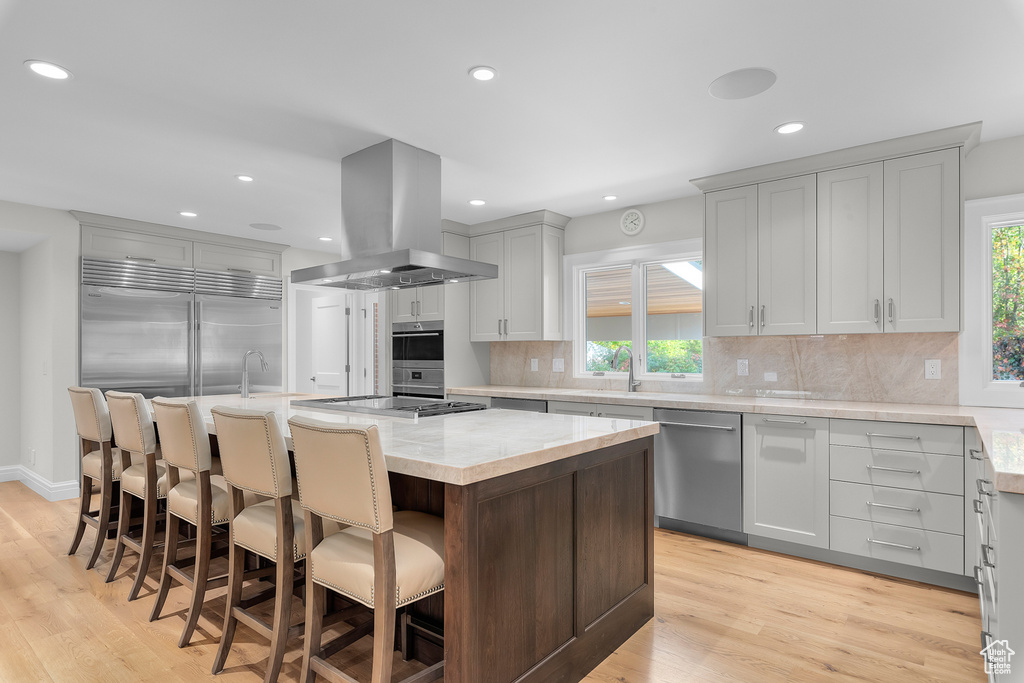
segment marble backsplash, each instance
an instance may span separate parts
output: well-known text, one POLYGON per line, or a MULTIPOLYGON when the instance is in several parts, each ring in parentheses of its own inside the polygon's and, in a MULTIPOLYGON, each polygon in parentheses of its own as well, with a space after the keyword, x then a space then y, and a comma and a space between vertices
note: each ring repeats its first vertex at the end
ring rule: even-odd
MULTIPOLYGON (((890 334, 705 338, 704 343, 704 375, 702 381, 644 381, 637 391, 759 396, 952 405, 958 403, 958 333, 920 333, 916 334, 890 334), (941 360, 941 380, 924 380, 924 359, 941 360), (737 359, 748 359, 749 375, 737 375, 737 359), (774 373, 775 381, 765 380, 766 373, 774 373)), ((573 376, 573 343, 569 341, 551 342, 491 342, 490 347, 490 384, 505 385, 620 390, 625 388, 625 380, 573 376), (552 372, 552 359, 564 358, 565 372, 552 372), (539 371, 530 371, 530 360, 538 359, 539 371)))

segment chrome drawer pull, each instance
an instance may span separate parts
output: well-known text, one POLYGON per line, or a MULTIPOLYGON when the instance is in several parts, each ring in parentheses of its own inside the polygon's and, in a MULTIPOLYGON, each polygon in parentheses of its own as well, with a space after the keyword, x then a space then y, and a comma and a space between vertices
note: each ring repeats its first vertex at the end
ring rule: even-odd
POLYGON ((762 418, 763 423, 772 423, 795 424, 806 424, 806 421, 802 420, 773 419, 771 418, 762 418))
POLYGON ((984 514, 982 507, 982 501, 979 499, 974 499, 972 503, 975 514, 976 512, 979 516, 984 514))
POLYGON ((154 258, 133 256, 128 254, 125 258, 129 260, 139 261, 144 262, 156 263, 156 259, 154 258))
POLYGON ((916 508, 901 506, 877 503, 870 501, 865 502, 868 506, 889 509, 911 512, 920 512, 920 508, 916 508))
POLYGON ((969 452, 971 459, 978 460, 984 460, 985 458, 981 456, 983 450, 973 449, 969 449, 969 452))
POLYGON ((992 491, 985 490, 985 485, 990 485, 993 483, 989 480, 985 479, 977 479, 977 490, 980 495, 984 495, 992 497, 995 495, 992 491))
POLYGON ((976 583, 980 586, 984 585, 984 581, 982 577, 982 568, 976 564, 973 569, 973 573, 976 583))
POLYGON ((728 431, 734 431, 735 428, 731 426, 726 426, 706 424, 671 422, 662 422, 661 424, 668 426, 676 426, 698 428, 728 431))
POLYGON ((866 469, 872 470, 872 469, 876 470, 899 473, 910 474, 920 474, 920 470, 916 470, 884 467, 882 466, 866 465, 866 469))
POLYGON ((871 543, 915 551, 919 551, 921 550, 920 546, 913 546, 897 543, 889 542, 873 539, 868 536, 867 541, 871 543))
POLYGON ((994 550, 992 546, 988 544, 982 544, 981 547, 982 561, 982 565, 986 567, 993 568, 995 567, 995 563, 990 557, 989 553, 994 550))
POLYGON ((876 437, 896 439, 909 440, 919 440, 921 436, 913 435, 900 435, 892 434, 876 433, 872 433, 868 432, 865 436, 872 437, 876 437))

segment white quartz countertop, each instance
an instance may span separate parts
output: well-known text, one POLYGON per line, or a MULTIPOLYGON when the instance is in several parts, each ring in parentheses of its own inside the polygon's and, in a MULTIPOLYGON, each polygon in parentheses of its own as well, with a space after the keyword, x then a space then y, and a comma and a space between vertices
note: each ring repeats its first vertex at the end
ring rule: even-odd
POLYGON ((307 394, 254 394, 248 400, 236 395, 194 397, 207 422, 210 433, 216 433, 210 410, 219 405, 275 412, 291 447, 287 418, 297 415, 343 424, 378 426, 382 447, 389 471, 460 485, 469 484, 606 447, 653 435, 659 431, 658 423, 635 420, 542 414, 505 410, 486 410, 418 418, 388 417, 309 408, 292 408, 290 402, 295 399, 320 397, 307 394))
POLYGON ((1024 494, 1024 410, 961 406, 797 399, 596 390, 537 387, 483 385, 450 388, 447 393, 469 396, 481 396, 646 406, 692 410, 778 414, 798 416, 968 426, 977 427, 995 473, 994 485, 1000 491, 1024 494))

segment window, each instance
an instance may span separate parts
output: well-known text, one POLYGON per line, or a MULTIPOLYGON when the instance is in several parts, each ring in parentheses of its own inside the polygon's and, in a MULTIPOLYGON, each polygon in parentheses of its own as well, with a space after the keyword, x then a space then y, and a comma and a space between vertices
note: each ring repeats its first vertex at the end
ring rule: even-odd
POLYGON ((586 259, 603 259, 595 255, 574 256, 571 270, 574 281, 575 351, 577 376, 592 376, 596 373, 625 373, 627 353, 621 351, 618 366, 611 366, 616 349, 626 347, 634 356, 635 374, 653 379, 700 379, 703 370, 702 325, 702 256, 698 239, 674 244, 674 250, 652 247, 615 252, 603 257, 604 263, 586 259), (666 252, 671 253, 685 244, 686 249, 666 259, 666 252))
POLYGON ((966 202, 964 257, 964 330, 960 342, 960 403, 967 405, 1024 407, 1024 265, 1024 195, 966 202))

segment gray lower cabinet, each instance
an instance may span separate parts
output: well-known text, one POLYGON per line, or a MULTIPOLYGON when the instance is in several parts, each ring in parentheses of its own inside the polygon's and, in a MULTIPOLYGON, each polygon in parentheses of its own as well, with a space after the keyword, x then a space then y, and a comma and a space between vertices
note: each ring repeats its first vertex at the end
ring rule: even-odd
POLYGON ((578 415, 613 418, 653 421, 653 408, 648 406, 619 405, 560 401, 547 401, 547 413, 578 415))
POLYGON ((752 414, 743 414, 743 530, 746 534, 822 548, 829 548, 829 419, 821 418, 752 414))

